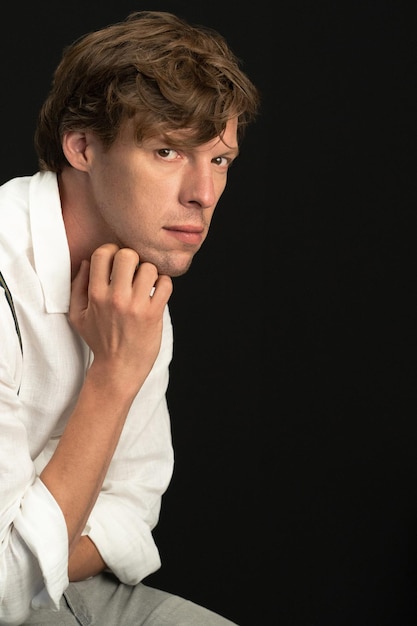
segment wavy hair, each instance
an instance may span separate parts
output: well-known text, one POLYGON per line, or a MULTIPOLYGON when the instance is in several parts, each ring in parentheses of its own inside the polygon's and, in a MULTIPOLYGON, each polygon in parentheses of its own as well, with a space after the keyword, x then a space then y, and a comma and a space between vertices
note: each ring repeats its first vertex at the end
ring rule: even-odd
POLYGON ((190 24, 170 13, 159 11, 137 11, 129 15, 125 20, 85 35, 64 49, 61 61, 55 70, 50 91, 40 111, 35 134, 35 145, 40 169, 59 172, 68 164, 62 150, 62 138, 65 132, 72 130, 89 130, 95 132, 107 149, 116 140, 123 122, 134 119, 135 136, 138 143, 154 134, 165 135, 170 132, 182 129, 189 129, 183 145, 199 145, 223 134, 228 118, 238 117, 238 140, 242 139, 245 127, 257 116, 260 100, 258 90, 240 67, 240 61, 232 51, 223 36, 211 28, 190 24))

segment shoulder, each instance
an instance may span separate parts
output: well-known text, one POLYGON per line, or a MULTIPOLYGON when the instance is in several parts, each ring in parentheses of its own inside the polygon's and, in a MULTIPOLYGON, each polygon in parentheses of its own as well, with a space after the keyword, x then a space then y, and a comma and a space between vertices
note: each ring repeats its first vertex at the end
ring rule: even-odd
POLYGON ((10 202, 18 201, 20 199, 27 199, 31 176, 26 176, 22 177, 18 177, 11 179, 0 186, 0 209, 5 211, 10 202))
POLYGON ((56 173, 47 171, 45 172, 37 172, 33 175, 16 177, 5 182, 0 186, 0 211, 10 210, 15 204, 28 204, 30 199, 31 194, 38 193, 45 191, 52 192, 56 192, 58 186, 56 173))

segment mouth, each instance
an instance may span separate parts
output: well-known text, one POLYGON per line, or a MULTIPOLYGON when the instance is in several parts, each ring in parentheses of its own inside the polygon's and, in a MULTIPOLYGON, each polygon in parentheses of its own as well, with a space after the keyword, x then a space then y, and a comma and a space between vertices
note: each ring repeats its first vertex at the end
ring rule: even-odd
POLYGON ((172 227, 166 227, 165 231, 174 238, 182 243, 195 246, 201 244, 203 240, 204 229, 200 227, 191 226, 183 225, 172 227))

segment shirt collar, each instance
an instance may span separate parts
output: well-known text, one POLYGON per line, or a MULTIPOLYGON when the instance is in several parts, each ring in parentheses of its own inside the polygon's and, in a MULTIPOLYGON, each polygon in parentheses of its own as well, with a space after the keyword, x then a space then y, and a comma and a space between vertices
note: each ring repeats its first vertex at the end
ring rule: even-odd
POLYGON ((62 213, 57 177, 55 173, 47 171, 35 174, 31 180, 29 194, 30 217, 35 268, 42 286, 45 300, 45 306, 48 313, 68 313, 71 288, 71 272, 70 255, 62 213))

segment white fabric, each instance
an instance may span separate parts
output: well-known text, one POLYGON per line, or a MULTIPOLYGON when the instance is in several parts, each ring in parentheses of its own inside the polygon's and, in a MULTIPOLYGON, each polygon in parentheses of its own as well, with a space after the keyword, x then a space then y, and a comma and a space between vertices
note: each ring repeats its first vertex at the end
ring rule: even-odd
MULTIPOLYGON (((0 287, 0 624, 19 624, 25 617, 30 607, 58 607, 61 596, 68 584, 67 570, 68 562, 66 525, 60 508, 38 476, 55 449, 75 402, 91 359, 89 348, 72 329, 67 320, 70 294, 70 258, 62 217, 56 176, 48 171, 12 180, 0 187, 0 267, 13 298, 23 341, 23 359, 10 309, 0 287)), ((166 306, 162 344, 154 367, 134 402, 100 494, 84 532, 90 536, 107 564, 122 582, 135 584, 160 567, 159 554, 151 532, 158 520, 161 498, 172 476, 173 458, 170 421, 165 395, 172 352, 173 333, 169 311, 166 306)))

